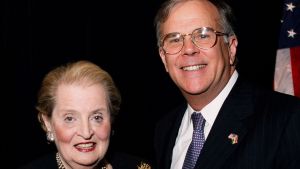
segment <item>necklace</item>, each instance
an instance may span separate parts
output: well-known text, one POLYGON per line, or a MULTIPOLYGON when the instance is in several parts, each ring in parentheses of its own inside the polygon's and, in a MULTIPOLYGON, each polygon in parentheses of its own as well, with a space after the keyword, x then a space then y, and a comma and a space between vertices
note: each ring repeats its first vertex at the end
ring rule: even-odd
MULTIPOLYGON (((56 160, 58 167, 58 169, 66 169, 63 164, 61 160, 58 152, 56 154, 56 160)), ((108 169, 106 168, 108 167, 105 166, 101 167, 101 169, 108 169)))
POLYGON ((58 152, 56 154, 56 159, 58 167, 58 169, 65 169, 64 165, 63 165, 58 152))

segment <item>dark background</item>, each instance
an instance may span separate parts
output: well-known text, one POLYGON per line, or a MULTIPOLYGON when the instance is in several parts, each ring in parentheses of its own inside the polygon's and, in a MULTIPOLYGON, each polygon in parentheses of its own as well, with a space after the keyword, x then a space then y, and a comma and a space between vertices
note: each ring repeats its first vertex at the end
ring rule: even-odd
MULTIPOLYGON (((45 134, 38 123, 35 109, 36 95, 43 76, 49 71, 55 67, 70 61, 85 59, 92 61, 110 73, 121 93, 123 100, 120 113, 115 128, 115 134, 112 139, 112 146, 117 150, 150 159, 153 153, 152 148, 153 131, 156 121, 167 111, 183 99, 176 86, 172 83, 161 62, 158 53, 153 22, 154 16, 162 0, 142 1, 138 0, 124 1, 100 1, 96 2, 84 1, 47 1, 33 0, 13 1, 5 0, 3 19, 4 23, 2 33, 6 57, 12 59, 10 63, 2 62, 11 66, 15 66, 13 76, 15 80, 13 86, 14 98, 11 115, 13 120, 13 126, 6 129, 15 128, 9 140, 14 140, 13 146, 3 146, 4 150, 9 152, 14 151, 11 156, 14 162, 12 168, 19 166, 36 158, 41 155, 53 150, 53 146, 47 144, 45 134)), ((281 0, 274 0, 269 3, 257 0, 248 1, 230 0, 229 2, 232 6, 236 15, 236 32, 239 39, 238 52, 238 69, 240 74, 267 88, 272 89, 273 76, 282 4, 281 0)))

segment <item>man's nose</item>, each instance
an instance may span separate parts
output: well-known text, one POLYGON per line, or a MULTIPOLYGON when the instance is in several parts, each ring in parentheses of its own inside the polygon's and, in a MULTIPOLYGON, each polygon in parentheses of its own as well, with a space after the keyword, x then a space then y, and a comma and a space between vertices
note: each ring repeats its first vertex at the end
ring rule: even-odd
POLYGON ((192 36, 191 34, 186 34, 185 36, 184 34, 184 39, 183 48, 182 50, 183 54, 188 55, 194 55, 194 54, 199 52, 199 48, 195 45, 193 41, 192 36))

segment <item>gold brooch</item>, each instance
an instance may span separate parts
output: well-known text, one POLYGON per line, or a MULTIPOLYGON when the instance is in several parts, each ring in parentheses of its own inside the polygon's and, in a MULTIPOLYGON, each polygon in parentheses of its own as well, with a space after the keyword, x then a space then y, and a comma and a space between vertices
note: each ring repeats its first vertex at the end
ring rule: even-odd
POLYGON ((151 169, 151 166, 149 164, 142 162, 141 162, 140 166, 136 166, 139 168, 137 169, 151 169))

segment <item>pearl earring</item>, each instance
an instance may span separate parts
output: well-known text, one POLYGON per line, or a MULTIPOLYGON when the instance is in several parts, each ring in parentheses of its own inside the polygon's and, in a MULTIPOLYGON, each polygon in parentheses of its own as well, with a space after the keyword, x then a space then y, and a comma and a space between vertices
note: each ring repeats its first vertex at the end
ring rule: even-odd
POLYGON ((48 131, 46 135, 47 135, 47 139, 49 142, 53 142, 54 140, 54 136, 52 132, 48 131))

